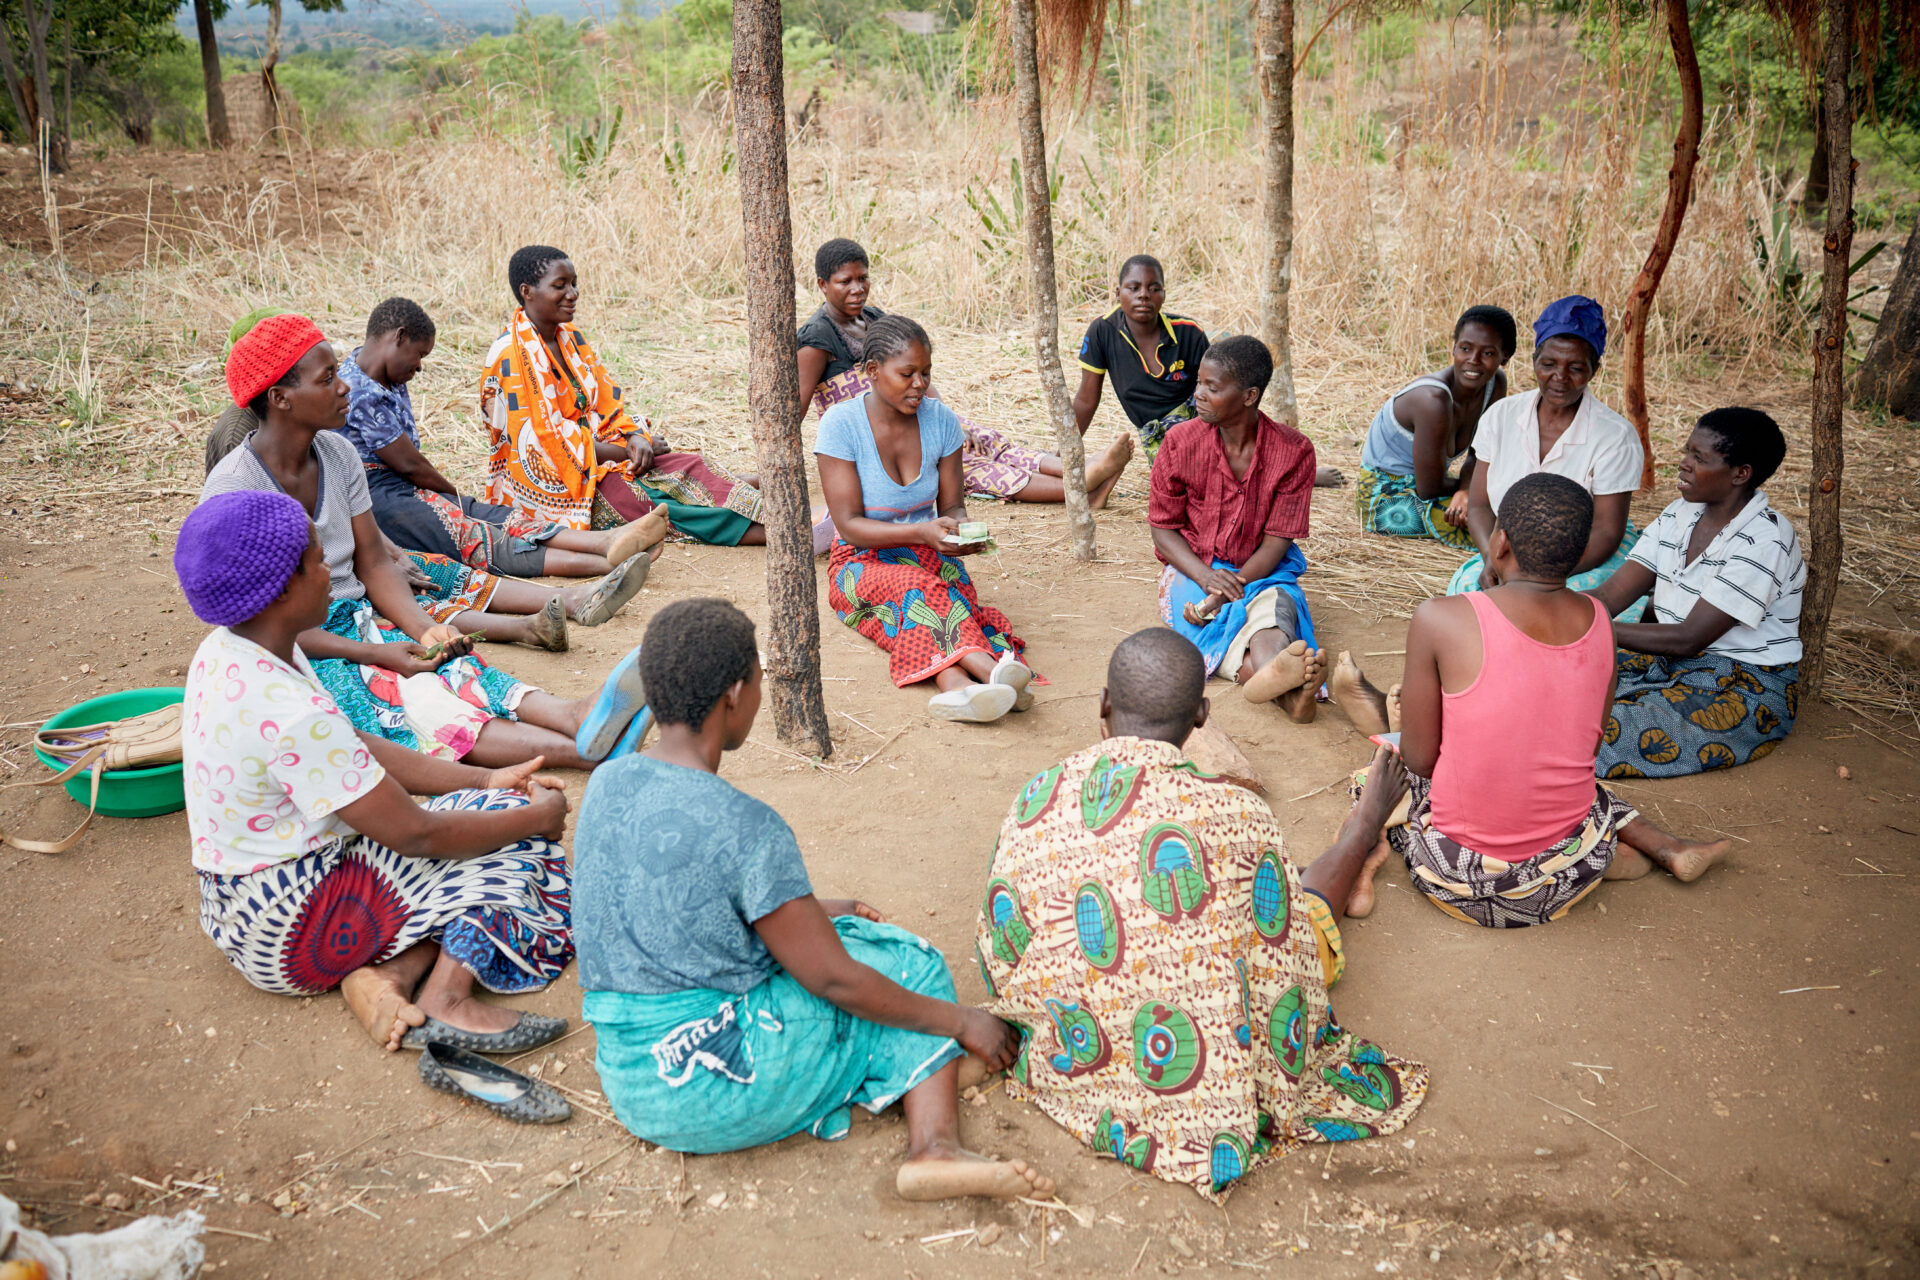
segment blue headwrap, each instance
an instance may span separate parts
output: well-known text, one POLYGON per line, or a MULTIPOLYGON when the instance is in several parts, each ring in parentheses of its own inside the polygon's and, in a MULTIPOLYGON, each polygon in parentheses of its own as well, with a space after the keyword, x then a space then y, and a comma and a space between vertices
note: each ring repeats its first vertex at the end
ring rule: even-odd
POLYGON ((1604 353, 1607 331, 1603 308, 1594 300, 1582 295, 1571 295, 1552 302, 1540 313, 1533 326, 1537 349, 1548 340, 1557 336, 1573 336, 1584 340, 1591 348, 1597 362, 1604 353))

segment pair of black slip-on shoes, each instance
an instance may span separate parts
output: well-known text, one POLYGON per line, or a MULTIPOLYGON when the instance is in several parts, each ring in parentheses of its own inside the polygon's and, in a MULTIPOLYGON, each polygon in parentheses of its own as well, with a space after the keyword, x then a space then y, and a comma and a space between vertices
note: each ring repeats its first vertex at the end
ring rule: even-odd
POLYGON ((571 1118, 571 1104, 550 1085, 487 1059, 482 1054, 519 1054, 560 1039, 567 1029, 567 1020, 524 1012, 514 1026, 502 1032, 480 1033, 455 1028, 433 1018, 406 1033, 401 1047, 421 1051, 419 1075, 434 1090, 461 1095, 514 1122, 526 1124, 553 1124, 571 1118))

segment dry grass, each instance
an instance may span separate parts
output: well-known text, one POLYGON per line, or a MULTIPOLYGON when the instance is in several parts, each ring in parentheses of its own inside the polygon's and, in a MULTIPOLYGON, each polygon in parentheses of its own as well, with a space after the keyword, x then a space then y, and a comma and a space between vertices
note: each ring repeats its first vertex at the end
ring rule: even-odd
MULTIPOLYGON (((255 180, 209 196, 140 267, 100 281, 92 294, 49 287, 45 267, 17 258, 0 269, 15 299, 0 318, 0 355, 36 382, 74 393, 82 354, 103 420, 62 430, 14 420, 0 429, 2 526, 36 541, 101 498, 128 501, 157 544, 197 486, 203 417, 219 407, 221 338, 232 319, 263 303, 306 310, 349 346, 374 302, 395 292, 419 299, 440 321, 440 347, 414 389, 427 447, 465 484, 477 479, 484 438, 472 412, 477 363, 509 307, 503 264, 519 243, 558 243, 580 263, 587 292, 583 321, 645 412, 672 420, 675 439, 745 463, 743 270, 738 196, 725 126, 706 105, 629 104, 630 127, 603 171, 570 181, 541 134, 416 144, 401 153, 296 156, 309 178, 255 180), (309 176, 316 166, 363 195, 322 207, 309 176)), ((1294 337, 1302 424, 1336 465, 1355 466, 1364 425, 1387 389, 1440 362, 1453 316, 1470 303, 1498 301, 1525 319, 1562 292, 1589 292, 1616 309, 1642 259, 1656 217, 1665 142, 1648 64, 1585 62, 1549 27, 1494 32, 1465 18, 1431 25, 1412 56, 1390 66, 1368 63, 1353 27, 1327 31, 1328 73, 1302 87, 1294 337)), ((1043 439, 1015 229, 986 226, 974 206, 990 193, 1011 213, 1013 136, 1000 103, 954 103, 917 87, 842 92, 791 157, 801 313, 812 306, 810 247, 833 235, 852 235, 874 251, 879 303, 929 324, 944 394, 976 418, 1043 439)), ((1168 263, 1170 304, 1216 330, 1256 327, 1258 159, 1250 138, 1222 139, 1195 91, 1174 104, 1193 129, 1162 145, 1140 95, 1122 92, 1094 130, 1079 116, 1052 122, 1064 184, 1056 211, 1066 343, 1107 303, 1112 265, 1145 248, 1168 263)), ((1749 220, 1764 216, 1780 185, 1758 160, 1752 121, 1725 116, 1709 123, 1705 172, 1648 335, 1657 454, 1670 459, 1687 422, 1713 404, 1742 401, 1767 407, 1804 434, 1805 343, 1745 296, 1753 271, 1749 220)), ((1443 585, 1457 560, 1441 547, 1362 537, 1346 503, 1325 504, 1313 547, 1322 593, 1361 612, 1396 618, 1443 585)), ((1920 545, 1909 483, 1852 489, 1845 609, 1898 626, 1920 608, 1920 545)), ((1834 693, 1885 732, 1920 737, 1914 681, 1849 653, 1834 693)), ((1913 439, 1890 429, 1854 433, 1853 475, 1911 478, 1913 439)), ((1796 516, 1806 467, 1802 438, 1773 493, 1796 516)), ((1142 507, 1138 488, 1123 489, 1112 510, 1123 520, 1142 507)), ((1666 479, 1635 511, 1643 524, 1667 499, 1666 479)), ((1104 436, 1122 424, 1109 396, 1096 431, 1104 436)), ((1119 63, 1142 56, 1136 38, 1117 43, 1119 63)), ((1597 390, 1619 402, 1611 367, 1597 390)), ((1511 371, 1526 386, 1526 342, 1511 371)))

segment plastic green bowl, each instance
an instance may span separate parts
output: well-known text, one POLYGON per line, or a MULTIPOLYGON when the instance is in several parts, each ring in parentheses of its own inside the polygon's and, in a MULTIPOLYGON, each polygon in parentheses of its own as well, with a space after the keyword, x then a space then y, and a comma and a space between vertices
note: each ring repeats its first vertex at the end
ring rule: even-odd
MULTIPOLYGON (((183 764, 175 762, 147 767, 103 772, 100 781, 98 813, 114 817, 149 817, 175 812, 185 808, 183 764)), ((129 689, 86 700, 55 715, 44 724, 43 729, 55 729, 127 718, 184 701, 184 688, 155 688, 129 689)), ((91 773, 85 769, 63 783, 68 794, 83 807, 89 804, 91 793, 91 773)), ((36 748, 35 755, 56 774, 66 767, 57 760, 36 748)))

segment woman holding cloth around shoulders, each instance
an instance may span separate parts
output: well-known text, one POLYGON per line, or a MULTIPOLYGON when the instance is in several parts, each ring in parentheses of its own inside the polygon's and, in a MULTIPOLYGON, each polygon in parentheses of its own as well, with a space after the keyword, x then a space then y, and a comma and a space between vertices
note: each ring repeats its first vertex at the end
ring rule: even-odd
POLYGON ((963 429, 952 410, 931 396, 931 342, 921 325, 900 315, 884 315, 867 326, 862 359, 871 389, 832 407, 821 419, 815 453, 836 536, 830 552, 828 598, 838 617, 889 653, 891 677, 899 688, 931 678, 938 688, 928 707, 935 718, 984 724, 1030 706, 1032 672, 1020 658, 1025 647, 1002 612, 982 604, 960 557, 982 548, 959 541, 960 523, 968 519, 962 469, 963 429))
POLYGON ((1478 462, 1472 474, 1467 513, 1468 531, 1479 552, 1457 569, 1448 588, 1449 596, 1493 586, 1487 555, 1501 499, 1522 476, 1544 471, 1571 479, 1593 496, 1594 510, 1588 544, 1566 581, 1570 590, 1587 591, 1596 588, 1624 564, 1637 533, 1628 517, 1630 500, 1640 481, 1645 456, 1634 426, 1589 391, 1605 349, 1607 333, 1603 308, 1591 298, 1573 294, 1549 304, 1534 322, 1535 346, 1532 359, 1536 388, 1495 401, 1481 416, 1472 445, 1478 462))

